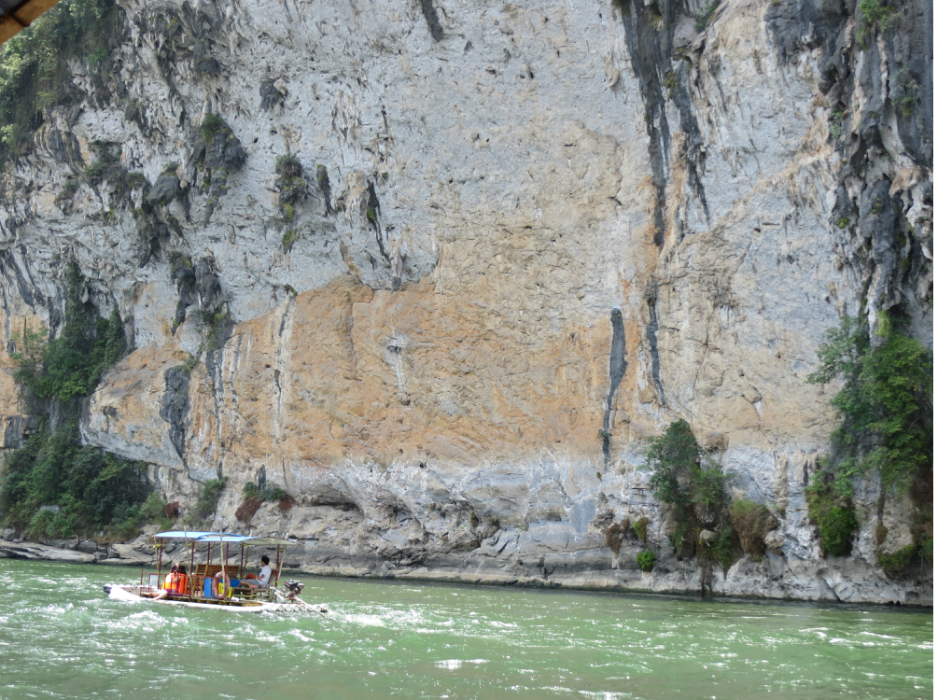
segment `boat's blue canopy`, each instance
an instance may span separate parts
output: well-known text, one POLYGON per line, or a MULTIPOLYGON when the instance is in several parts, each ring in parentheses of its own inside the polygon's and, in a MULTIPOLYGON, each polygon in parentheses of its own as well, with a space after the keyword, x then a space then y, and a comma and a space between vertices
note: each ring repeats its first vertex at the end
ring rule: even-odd
POLYGON ((198 538, 198 542, 223 543, 241 543, 251 538, 247 536, 229 533, 209 533, 202 537, 198 538))
POLYGON ((199 540, 210 535, 220 535, 221 533, 198 531, 167 531, 169 532, 157 533, 153 537, 157 539, 168 539, 186 541, 190 541, 199 540))
POLYGON ((257 537, 245 537, 241 544, 252 546, 287 546, 299 544, 297 541, 291 541, 282 538, 266 537, 257 537))
POLYGON ((205 532, 193 531, 168 531, 162 533, 158 533, 153 536, 155 539, 210 543, 230 543, 248 546, 286 546, 298 544, 287 539, 272 537, 254 537, 232 533, 205 532))

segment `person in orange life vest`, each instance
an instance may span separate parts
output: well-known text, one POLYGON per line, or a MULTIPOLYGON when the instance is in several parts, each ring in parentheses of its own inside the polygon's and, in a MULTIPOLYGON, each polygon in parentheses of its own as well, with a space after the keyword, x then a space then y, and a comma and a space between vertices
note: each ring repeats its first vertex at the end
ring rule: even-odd
POLYGON ((176 563, 172 565, 170 572, 166 575, 161 590, 153 597, 157 599, 165 598, 170 592, 175 593, 176 591, 179 580, 178 575, 178 564, 176 563))
POLYGON ((176 578, 176 584, 174 593, 177 595, 185 595, 187 591, 188 580, 186 567, 182 564, 178 564, 176 578))

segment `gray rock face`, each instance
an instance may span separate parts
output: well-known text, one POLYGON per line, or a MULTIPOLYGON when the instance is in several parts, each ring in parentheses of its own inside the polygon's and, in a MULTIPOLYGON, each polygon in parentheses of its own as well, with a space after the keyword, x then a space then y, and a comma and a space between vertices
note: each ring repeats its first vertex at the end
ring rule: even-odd
MULTIPOLYGON (((861 522, 851 558, 822 559, 803 491, 836 423, 827 392, 806 383, 826 331, 865 306, 876 344, 879 319, 896 305, 910 317, 915 336, 931 344, 930 6, 918 1, 900 4, 903 32, 866 31, 847 3, 722 1, 701 31, 695 27, 701 6, 672 0, 620 10, 608 0, 554 4, 535 0, 498 4, 387 0, 360 12, 351 0, 300 4, 120 0, 127 15, 115 48, 108 103, 83 65, 72 76, 79 103, 48 107, 33 150, 5 171, 0 216, 0 283, 4 362, 23 326, 62 324, 62 264, 75 259, 88 279, 88 297, 104 313, 116 303, 136 350, 108 373, 83 410, 83 441, 146 463, 155 487, 187 515, 207 479, 229 476, 211 527, 295 536, 294 563, 321 572, 668 590, 700 589, 700 567, 674 555, 644 467, 647 441, 676 419, 686 418, 709 456, 722 465, 734 495, 770 505, 780 522, 761 561, 746 558, 713 579, 715 592, 827 600, 931 602, 930 571, 895 581, 879 569, 873 535, 881 518, 897 546, 909 541, 908 508, 890 499, 880 510, 878 485, 862 483, 855 499, 861 522), (244 484, 285 488, 295 507, 265 503, 248 522, 236 519, 244 484), (120 146, 109 168, 58 196, 88 162, 97 141, 120 146), (633 558, 644 547, 660 557, 652 574, 642 574, 633 558), (648 518, 647 543, 621 525, 648 518)), ((17 447, 32 426, 8 371, 0 374, 4 447, 17 447)))
POLYGON ((169 174, 162 174, 158 178, 146 198, 146 201, 152 203, 167 204, 176 198, 180 192, 180 185, 177 177, 169 174))

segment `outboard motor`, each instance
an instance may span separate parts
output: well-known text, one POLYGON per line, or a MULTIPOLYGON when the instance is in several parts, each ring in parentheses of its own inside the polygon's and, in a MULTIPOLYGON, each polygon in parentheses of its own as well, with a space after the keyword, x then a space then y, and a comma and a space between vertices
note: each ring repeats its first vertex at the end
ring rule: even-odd
POLYGON ((305 587, 305 584, 300 581, 286 581, 285 584, 286 590, 288 590, 290 596, 294 597, 301 593, 303 588, 305 587))
POLYGON ((292 599, 296 598, 301 592, 305 586, 305 584, 301 582, 297 581, 285 581, 285 587, 287 591, 287 598, 292 599))

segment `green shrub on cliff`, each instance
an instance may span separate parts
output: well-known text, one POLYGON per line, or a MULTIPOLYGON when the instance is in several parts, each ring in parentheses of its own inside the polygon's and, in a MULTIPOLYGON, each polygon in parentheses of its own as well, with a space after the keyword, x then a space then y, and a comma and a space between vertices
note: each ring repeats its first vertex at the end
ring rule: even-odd
POLYGON ((29 438, 26 445, 6 458, 0 495, 0 510, 7 525, 25 529, 31 537, 70 537, 79 533, 90 534, 102 529, 120 530, 119 537, 138 526, 140 519, 139 504, 145 500, 151 489, 146 482, 142 464, 124 460, 95 448, 79 445, 77 415, 72 415, 53 433, 46 421, 41 430, 29 438))
POLYGON ((115 307, 108 318, 99 318, 92 304, 83 301, 84 277, 74 262, 68 264, 66 275, 66 294, 65 325, 58 337, 47 341, 47 330, 34 331, 27 329, 15 342, 17 349, 11 353, 11 358, 17 367, 13 378, 25 387, 37 398, 66 400, 90 394, 96 386, 102 374, 124 355, 127 349, 122 322, 115 307))
POLYGON ((280 501, 289 497, 288 492, 283 489, 278 487, 272 488, 266 488, 260 489, 254 482, 249 482, 243 487, 242 492, 244 498, 256 498, 260 501, 280 501))
POLYGON ((196 513, 202 518, 206 517, 215 512, 218 499, 225 488, 227 481, 227 477, 220 477, 216 479, 210 480, 204 484, 201 494, 196 504, 195 509, 196 513))
POLYGON ((747 499, 740 499, 732 502, 729 507, 730 519, 739 538, 743 550, 755 558, 760 558, 765 555, 766 548, 764 539, 768 532, 778 526, 778 522, 765 505, 759 504, 747 499))
POLYGON ((65 323, 58 337, 48 340, 46 331, 27 331, 15 341, 16 350, 10 354, 16 365, 14 377, 25 389, 40 420, 40 430, 28 438, 25 445, 5 458, 0 489, 0 515, 8 525, 25 529, 30 536, 59 538, 107 530, 119 540, 134 536, 141 519, 139 504, 144 501, 151 490, 145 479, 142 465, 122 459, 92 447, 81 446, 78 425, 81 405, 75 400, 93 392, 102 374, 127 351, 122 323, 115 308, 109 318, 98 318, 96 308, 84 299, 85 280, 76 264, 70 263, 66 269, 65 323), (55 420, 49 418, 54 409, 55 420))
POLYGON ((69 90, 74 90, 69 61, 86 60, 90 68, 92 80, 97 80, 109 53, 109 42, 121 17, 121 11, 113 0, 64 0, 36 20, 25 30, 10 39, 0 47, 0 164, 28 149, 32 135, 44 122, 46 109, 66 99, 69 90))
POLYGON ((655 553, 650 551, 641 551, 636 556, 636 562, 640 569, 645 572, 650 572, 653 570, 657 557, 655 553))
POLYGON ((810 521, 817 526, 819 540, 826 556, 844 556, 850 553, 854 531, 858 528, 858 522, 854 511, 849 502, 843 500, 828 485, 816 488, 812 487, 807 494, 810 521))
POLYGON ((839 328, 831 330, 827 336, 827 343, 819 349, 820 368, 808 377, 808 383, 827 384, 842 378, 843 386, 830 403, 836 410, 841 422, 831 435, 832 455, 820 465, 832 474, 833 486, 842 497, 852 496, 854 479, 878 468, 884 487, 896 486, 905 489, 916 473, 930 473, 932 436, 931 399, 932 364, 930 351, 919 342, 896 329, 886 316, 881 317, 879 332, 884 344, 874 350, 871 346, 867 322, 854 318, 845 318, 839 328))
POLYGON ((654 440, 647 456, 649 466, 655 469, 650 481, 658 499, 669 507, 667 512, 669 539, 678 557, 696 556, 702 566, 709 567, 719 562, 726 571, 737 558, 738 538, 730 525, 728 509, 729 499, 726 489, 726 476, 718 464, 704 460, 703 453, 686 421, 679 420, 669 426, 663 435, 654 440), (715 540, 704 543, 699 541, 700 532, 705 529, 715 533, 715 540))

